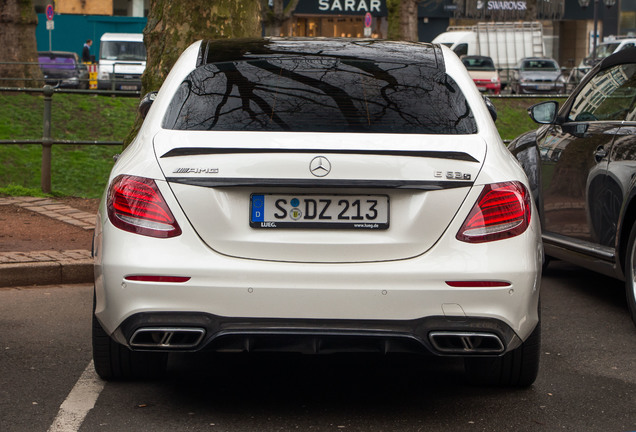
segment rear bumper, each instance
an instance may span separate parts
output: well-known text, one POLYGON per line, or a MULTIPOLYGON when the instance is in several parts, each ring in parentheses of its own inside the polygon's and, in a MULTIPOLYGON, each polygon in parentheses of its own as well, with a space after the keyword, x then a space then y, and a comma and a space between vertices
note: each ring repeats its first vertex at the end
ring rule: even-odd
POLYGON ((481 92, 485 92, 492 93, 496 95, 500 94, 501 90, 501 85, 500 83, 496 83, 486 82, 488 83, 480 82, 475 82, 475 83, 477 87, 481 92))
POLYGON ((498 355, 518 347, 521 341, 512 329, 501 321, 490 318, 459 318, 435 316, 412 320, 317 320, 251 319, 224 317, 201 313, 164 312, 160 313, 139 313, 128 318, 116 331, 114 336, 117 341, 135 350, 148 351, 184 351, 251 352, 291 352, 309 354, 329 354, 342 352, 407 353, 461 356, 474 355, 498 355))
MULTIPOLYGON (((541 269, 543 254, 538 218, 532 218, 530 227, 522 235, 494 242, 471 244, 461 242, 451 235, 444 235, 428 251, 409 258, 383 261, 323 263, 270 261, 235 257, 219 253, 207 246, 187 224, 182 224, 182 235, 167 239, 152 238, 122 231, 111 224, 102 209, 98 215, 94 250, 96 303, 95 314, 105 331, 127 345, 135 331, 142 327, 177 328, 184 327, 204 329, 201 342, 192 334, 184 335, 188 341, 196 340, 197 344, 186 348, 198 350, 231 339, 229 346, 250 344, 254 335, 273 336, 289 341, 291 335, 300 334, 303 343, 327 336, 329 340, 353 337, 357 341, 409 341, 433 353, 430 332, 494 332, 501 341, 504 351, 514 347, 514 335, 525 341, 537 324, 541 269), (136 280, 132 276, 174 276, 188 278, 179 282, 136 280), (446 281, 502 281, 501 285, 450 284, 446 281)), ((459 214, 446 229, 456 233, 466 214, 459 214)))
MULTIPOLYGON (((186 230, 182 236, 171 239, 153 239, 128 233, 113 245, 103 245, 101 233, 96 239, 96 316, 108 334, 116 334, 121 343, 127 344, 135 331, 142 327, 191 327, 204 329, 204 346, 227 339, 239 339, 242 346, 256 334, 273 335, 301 332, 303 336, 323 337, 322 329, 327 329, 327 336, 356 336, 356 340, 411 341, 431 352, 429 333, 433 331, 496 331, 507 351, 513 343, 512 333, 524 341, 538 322, 538 303, 542 247, 540 242, 533 243, 523 236, 539 237, 531 231, 506 241, 509 247, 495 247, 491 244, 471 245, 461 244, 455 253, 447 244, 439 244, 422 256, 389 262, 322 264, 271 262, 236 258, 220 255, 189 238, 186 230), (507 280, 510 285, 490 287, 460 287, 447 285, 448 280, 507 280), (190 277, 184 283, 132 281, 127 276, 150 274, 190 277), (158 242, 164 242, 162 249, 171 253, 156 254, 158 242), (437 319, 444 319, 453 325, 436 326, 437 319), (229 338, 228 333, 236 333, 237 338, 229 338)), ((439 243, 457 242, 454 238, 439 243)), ((106 223, 106 230, 116 229, 106 223)))
POLYGON ((557 84, 549 85, 545 87, 541 85, 535 83, 531 83, 525 84, 521 83, 519 87, 520 93, 527 94, 537 94, 548 93, 557 94, 564 93, 563 85, 557 84))
POLYGON ((130 79, 117 78, 110 80, 98 80, 98 89, 101 90, 132 91, 137 91, 141 90, 142 83, 141 82, 141 77, 137 76, 130 79))

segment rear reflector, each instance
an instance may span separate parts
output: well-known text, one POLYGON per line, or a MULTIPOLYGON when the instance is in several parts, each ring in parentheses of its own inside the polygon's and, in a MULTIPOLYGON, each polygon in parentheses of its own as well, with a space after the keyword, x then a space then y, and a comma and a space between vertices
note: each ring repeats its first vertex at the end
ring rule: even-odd
POLYGON ((115 178, 110 186, 108 194, 107 207, 110 222, 115 226, 126 231, 148 236, 162 238, 174 237, 181 234, 181 230, 157 186, 154 180, 135 176, 122 175, 115 178))
POLYGON ((510 282, 500 281, 446 281, 446 284, 452 287, 477 287, 475 288, 484 287, 506 287, 511 286, 510 282))
POLYGON ((516 236, 522 234, 527 228, 530 222, 531 212, 531 204, 529 192, 521 182, 510 182, 491 184, 485 186, 477 201, 463 224, 456 237, 458 240, 471 243, 479 243, 499 240, 516 236))
POLYGON ((172 276, 145 275, 131 275, 123 278, 128 281, 156 282, 167 283, 184 283, 190 280, 190 277, 172 276))

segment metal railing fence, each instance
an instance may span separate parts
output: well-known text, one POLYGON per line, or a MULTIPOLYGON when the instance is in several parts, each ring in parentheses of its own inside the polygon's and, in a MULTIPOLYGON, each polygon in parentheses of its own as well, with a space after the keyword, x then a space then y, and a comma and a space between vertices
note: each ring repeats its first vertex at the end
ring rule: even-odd
MULTIPOLYGON (((0 61, 0 70, 5 66, 37 66, 41 68, 48 66, 53 70, 68 71, 75 70, 78 78, 72 82, 67 81, 69 77, 59 77, 45 75, 43 79, 24 77, 10 77, 0 76, 0 86, 7 83, 14 82, 32 82, 43 81, 47 84, 56 88, 60 88, 82 90, 88 90, 91 82, 89 75, 88 68, 91 64, 79 63, 37 62, 12 62, 0 61)), ((100 83, 103 89, 110 89, 104 91, 116 91, 116 85, 141 87, 140 80, 142 75, 126 72, 120 72, 116 70, 117 66, 137 66, 143 64, 140 62, 120 62, 116 61, 106 66, 109 68, 107 79, 95 79, 95 84, 100 83)), ((119 90, 121 91, 138 94, 139 90, 119 90)), ((94 62, 92 65, 98 66, 94 62)), ((102 69, 106 67, 102 65, 102 69)))
POLYGON ((51 173, 52 145, 115 145, 122 146, 124 141, 102 141, 80 140, 56 140, 51 137, 51 111, 53 94, 57 92, 64 93, 80 93, 101 94, 118 96, 131 96, 131 93, 136 93, 135 96, 139 96, 139 92, 134 92, 86 90, 66 90, 56 89, 46 84, 43 88, 16 88, 0 87, 0 92, 20 92, 43 93, 44 97, 43 124, 43 131, 41 139, 24 139, 0 140, 0 145, 23 144, 40 144, 42 148, 41 173, 41 190, 45 193, 51 193, 51 173))
MULTIPOLYGON (((63 89, 55 88, 46 84, 43 88, 22 88, 0 87, 0 93, 7 92, 43 93, 44 97, 43 124, 43 129, 42 138, 36 139, 16 139, 0 140, 0 145, 24 145, 38 144, 42 146, 41 174, 41 190, 45 193, 51 193, 51 173, 52 145, 79 145, 79 146, 90 145, 123 146, 123 141, 72 140, 57 140, 52 138, 51 133, 51 110, 53 95, 58 93, 93 94, 102 95, 130 97, 139 97, 140 92, 136 91, 88 90, 68 89, 63 89)), ((526 99, 565 98, 569 95, 547 95, 543 94, 535 95, 516 95, 504 94, 502 95, 489 95, 490 98, 513 98, 526 99)), ((504 143, 508 143, 512 140, 504 140, 504 143)))

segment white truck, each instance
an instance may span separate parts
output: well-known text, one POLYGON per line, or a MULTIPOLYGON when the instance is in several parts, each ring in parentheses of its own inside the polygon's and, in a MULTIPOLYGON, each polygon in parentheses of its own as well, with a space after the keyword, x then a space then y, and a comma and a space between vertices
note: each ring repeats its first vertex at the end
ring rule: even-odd
POLYGON ((432 42, 443 44, 449 47, 460 57, 464 55, 478 55, 491 57, 497 69, 509 69, 514 67, 521 58, 528 57, 545 57, 545 46, 543 36, 543 28, 541 22, 483 22, 473 26, 452 26, 435 38, 432 42))
POLYGON ((143 40, 143 33, 104 33, 100 40, 100 51, 98 67, 98 89, 123 90, 141 90, 141 78, 146 66, 146 50, 143 40))

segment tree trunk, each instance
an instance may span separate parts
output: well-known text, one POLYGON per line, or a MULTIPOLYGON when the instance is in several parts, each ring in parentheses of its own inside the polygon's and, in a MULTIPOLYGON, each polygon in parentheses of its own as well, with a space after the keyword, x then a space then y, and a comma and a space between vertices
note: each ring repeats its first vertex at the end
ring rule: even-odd
MULTIPOLYGON (((183 51, 195 41, 205 39, 261 37, 261 0, 191 0, 185 1, 163 0, 151 0, 147 24, 144 30, 144 41, 147 51, 147 64, 142 79, 142 94, 158 90, 172 67, 183 51)), ((131 142, 141 125, 142 121, 138 115, 132 129, 125 141, 125 146, 131 142)))
POLYGON ((16 62, 16 64, 0 64, 0 86, 11 87, 39 87, 43 84, 41 71, 38 64, 35 31, 37 19, 31 0, 0 0, 0 58, 2 62, 16 62))
POLYGON ((144 39, 148 56, 146 69, 142 79, 142 93, 157 90, 180 55, 190 44, 201 39, 256 37, 261 35, 260 0, 191 0, 185 1, 163 0, 151 0, 147 24, 144 30, 144 39))
POLYGON ((400 0, 386 0, 386 2, 388 13, 388 33, 387 38, 390 40, 398 40, 401 38, 400 21, 400 0))
POLYGON ((417 41, 418 39, 417 17, 418 9, 418 0, 401 0, 400 5, 400 39, 408 41, 417 41))
POLYGON ((285 8, 283 4, 283 0, 272 0, 272 7, 269 6, 269 0, 262 0, 263 16, 263 20, 266 36, 279 36, 286 33, 282 31, 282 28, 288 21, 291 17, 295 9, 298 4, 299 0, 290 0, 285 8))

